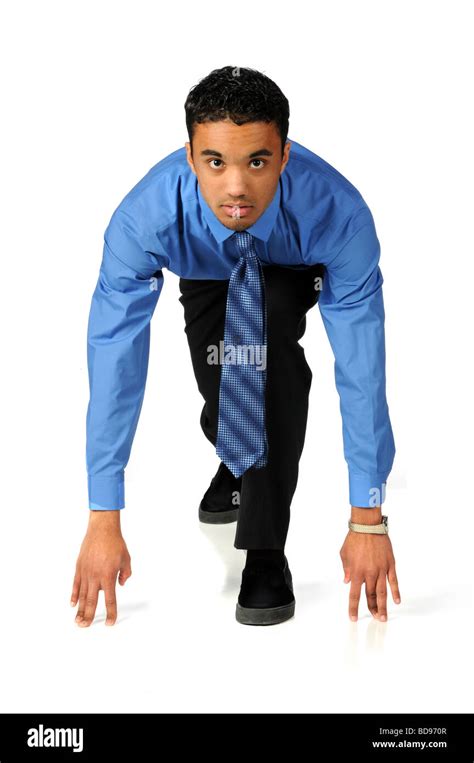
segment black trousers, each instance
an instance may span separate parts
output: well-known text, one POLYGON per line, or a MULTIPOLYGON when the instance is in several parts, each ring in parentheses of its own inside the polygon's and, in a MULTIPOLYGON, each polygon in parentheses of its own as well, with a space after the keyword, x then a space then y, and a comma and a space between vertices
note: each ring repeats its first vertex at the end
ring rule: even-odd
MULTIPOLYGON (((268 444, 268 461, 266 466, 259 469, 252 467, 243 474, 241 480, 240 503, 234 546, 243 549, 284 549, 290 521, 290 505, 297 485, 299 461, 304 446, 312 373, 299 340, 306 331, 306 312, 317 304, 320 292, 315 287, 315 278, 324 276, 325 266, 318 264, 301 268, 284 267, 277 265, 264 265, 265 289, 267 308, 267 350, 266 421, 268 444)), ((224 340, 224 333, 228 280, 208 280, 180 278, 179 285, 181 293, 179 300, 184 307, 185 329, 190 349, 193 368, 198 386, 205 402, 199 420, 206 438, 215 446, 217 437, 219 393, 221 363, 208 363, 210 345, 220 347, 219 342, 224 340)), ((225 467, 230 479, 234 479, 230 471, 225 467)))

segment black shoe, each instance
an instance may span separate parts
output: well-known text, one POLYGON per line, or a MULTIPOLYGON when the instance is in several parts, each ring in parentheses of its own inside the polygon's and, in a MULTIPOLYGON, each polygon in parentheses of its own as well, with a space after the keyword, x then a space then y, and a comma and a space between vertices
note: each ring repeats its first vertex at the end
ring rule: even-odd
POLYGON ((219 524, 229 523, 237 520, 239 511, 241 486, 242 478, 236 478, 222 461, 217 471, 203 497, 199 506, 199 520, 204 523, 219 524))
POLYGON ((242 583, 236 607, 236 618, 239 623, 253 625, 268 625, 280 623, 292 617, 295 611, 295 600, 291 573, 285 554, 282 560, 256 557, 248 560, 242 572, 242 583))

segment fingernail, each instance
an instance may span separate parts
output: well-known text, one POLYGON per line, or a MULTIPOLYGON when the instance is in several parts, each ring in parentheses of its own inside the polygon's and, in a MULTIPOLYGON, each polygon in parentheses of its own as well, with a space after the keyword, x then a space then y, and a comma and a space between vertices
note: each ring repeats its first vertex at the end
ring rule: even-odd
POLYGON ((385 615, 381 615, 380 619, 383 621, 387 620, 386 619, 386 616, 385 615))
POLYGON ((72 600, 71 599, 70 604, 71 606, 75 606, 75 602, 72 600))
POLYGON ((354 621, 358 620, 357 619, 357 617, 355 616, 351 616, 351 620, 354 621))
POLYGON ((400 603, 400 599, 398 597, 396 600, 395 598, 395 603, 399 604, 400 603))

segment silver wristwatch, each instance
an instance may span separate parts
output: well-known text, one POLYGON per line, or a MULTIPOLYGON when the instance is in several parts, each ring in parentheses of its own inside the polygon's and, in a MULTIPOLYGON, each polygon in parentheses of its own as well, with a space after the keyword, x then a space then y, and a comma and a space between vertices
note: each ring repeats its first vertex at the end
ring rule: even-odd
POLYGON ((357 523, 353 523, 350 519, 348 522, 348 528, 356 532, 366 533, 383 534, 388 534, 389 529, 388 526, 388 515, 382 515, 382 523, 374 525, 370 525, 357 523))

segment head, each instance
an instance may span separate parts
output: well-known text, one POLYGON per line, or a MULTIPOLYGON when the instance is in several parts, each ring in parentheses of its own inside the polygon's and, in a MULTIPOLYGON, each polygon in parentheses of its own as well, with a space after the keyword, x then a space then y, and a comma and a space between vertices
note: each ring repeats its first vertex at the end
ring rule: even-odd
POLYGON ((218 219, 227 227, 237 231, 251 226, 263 213, 274 197, 280 176, 287 163, 291 144, 287 141, 289 118, 289 102, 273 81, 260 72, 247 68, 227 66, 213 71, 192 88, 185 103, 186 122, 189 139, 185 144, 188 163, 197 177, 202 195, 218 219))

